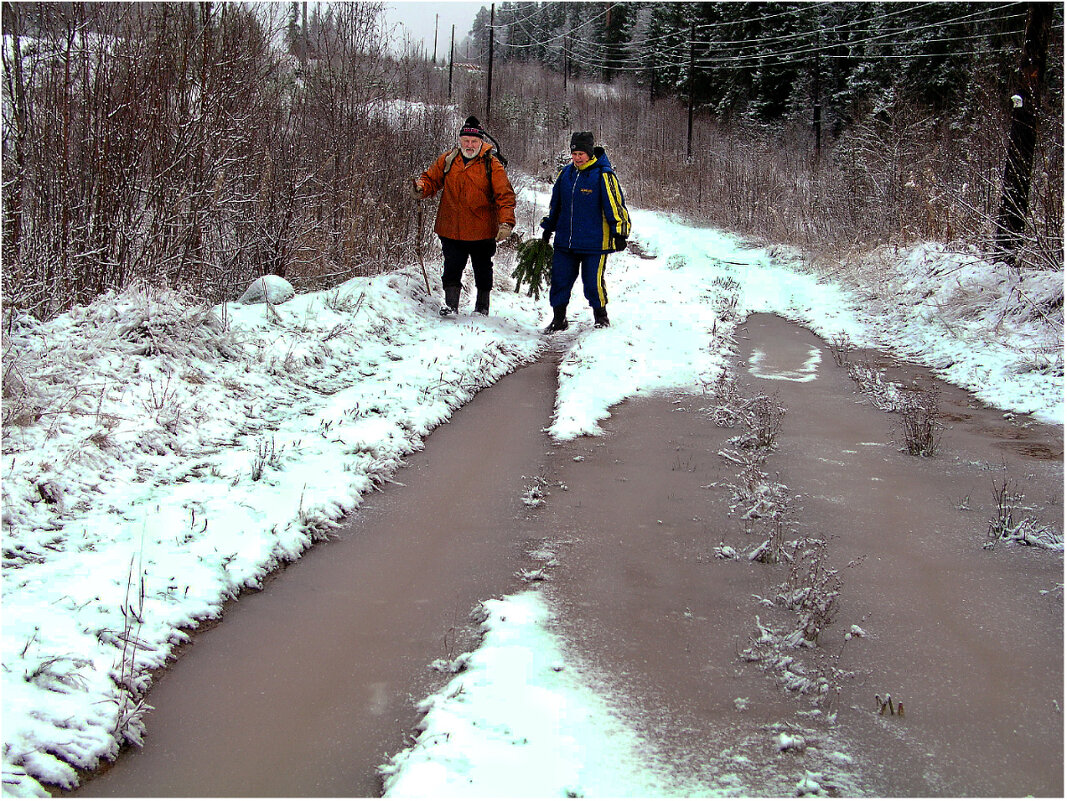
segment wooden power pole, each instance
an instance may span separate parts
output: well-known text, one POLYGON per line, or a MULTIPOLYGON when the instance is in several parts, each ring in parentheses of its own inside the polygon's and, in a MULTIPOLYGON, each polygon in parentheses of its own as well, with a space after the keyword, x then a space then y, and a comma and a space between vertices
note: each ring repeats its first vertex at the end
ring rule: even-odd
POLYGON ((816 31, 816 47, 814 55, 813 80, 813 129, 815 144, 814 158, 817 165, 821 155, 821 114, 822 110, 821 103, 820 66, 821 32, 821 20, 816 31))
POLYGON ((995 254, 1012 266, 1016 265, 1029 205, 1029 196, 1037 134, 1037 115, 1044 78, 1049 32, 1051 25, 1053 4, 1044 2, 1029 2, 1025 34, 1020 60, 1018 92, 1012 97, 1013 106, 1011 126, 1006 156, 1001 204, 996 223, 995 254))
POLYGON ((439 14, 435 14, 435 34, 433 56, 432 62, 434 66, 436 66, 438 38, 439 14))
POLYGON ((453 23, 452 28, 450 51, 449 64, 448 97, 450 103, 452 99, 453 85, 453 68, 455 44, 455 26, 453 23))
POLYGON ((695 84, 694 79, 694 52, 695 30, 695 22, 691 22, 691 31, 690 35, 688 89, 689 98, 688 111, 687 154, 687 159, 691 158, 692 154, 692 145, 695 84))
POLYGON ((487 124, 490 119, 492 84, 494 48, 495 4, 491 4, 491 13, 489 37, 488 64, 487 86, 486 109, 485 115, 487 124))

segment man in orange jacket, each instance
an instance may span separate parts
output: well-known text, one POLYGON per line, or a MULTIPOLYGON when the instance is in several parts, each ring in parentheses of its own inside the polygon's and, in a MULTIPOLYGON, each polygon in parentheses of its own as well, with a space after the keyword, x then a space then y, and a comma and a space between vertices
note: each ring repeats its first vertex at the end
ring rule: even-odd
POLYGON ((418 198, 430 197, 443 189, 434 229, 442 243, 444 266, 442 278, 445 300, 440 312, 443 317, 458 313, 462 275, 469 258, 474 273, 477 295, 474 312, 485 315, 489 313, 489 298, 493 283, 493 258, 497 242, 509 237, 515 225, 515 194, 500 159, 492 153, 492 146, 484 140, 484 132, 478 120, 472 116, 467 118, 458 135, 458 147, 440 155, 432 166, 413 180, 413 191, 418 198))

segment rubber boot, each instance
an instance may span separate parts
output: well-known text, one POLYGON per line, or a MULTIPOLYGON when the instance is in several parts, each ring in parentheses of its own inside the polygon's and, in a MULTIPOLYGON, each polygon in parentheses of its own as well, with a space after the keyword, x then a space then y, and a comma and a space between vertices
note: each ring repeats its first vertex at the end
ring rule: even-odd
POLYGON ((483 290, 479 289, 477 293, 474 311, 476 314, 487 315, 489 314, 490 301, 490 290, 483 290))
POLYGON ((567 304, 553 307, 553 319, 545 329, 545 333, 549 333, 566 330, 569 325, 567 318, 567 304))
POLYGON ((445 302, 439 311, 440 316, 448 316, 457 314, 461 291, 461 287, 457 286, 446 286, 444 289, 445 302))
POLYGON ((610 325, 606 309, 606 307, 593 308, 594 320, 594 328, 604 328, 610 325))

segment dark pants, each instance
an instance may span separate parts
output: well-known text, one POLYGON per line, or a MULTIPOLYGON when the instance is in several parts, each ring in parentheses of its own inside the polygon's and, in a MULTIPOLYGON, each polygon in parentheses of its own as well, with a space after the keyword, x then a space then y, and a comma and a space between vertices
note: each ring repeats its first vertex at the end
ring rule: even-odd
POLYGON ((496 239, 468 241, 439 237, 442 244, 444 263, 442 282, 443 287, 460 287, 463 272, 469 258, 473 271, 477 290, 490 291, 493 285, 493 263, 492 258, 496 250, 496 239))
POLYGON ((592 308, 597 309, 606 306, 608 300, 604 278, 608 253, 580 253, 566 248, 556 247, 553 252, 550 293, 549 301, 552 307, 563 306, 569 302, 572 288, 579 274, 582 276, 585 296, 592 308))

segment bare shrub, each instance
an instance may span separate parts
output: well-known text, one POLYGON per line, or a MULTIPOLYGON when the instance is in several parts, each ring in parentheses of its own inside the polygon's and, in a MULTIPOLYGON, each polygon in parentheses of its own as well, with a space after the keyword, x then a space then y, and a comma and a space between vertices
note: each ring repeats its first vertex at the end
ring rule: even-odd
POLYGON ((931 457, 937 453, 940 445, 940 431, 943 427, 939 420, 939 392, 935 389, 921 389, 902 393, 897 407, 904 439, 904 448, 909 455, 931 457))
POLYGON ((777 393, 771 396, 760 394, 751 401, 748 407, 749 415, 748 424, 755 447, 770 449, 776 447, 778 435, 780 434, 783 420, 786 410, 781 404, 778 399, 777 393))
POLYGON ((783 520, 784 510, 770 516, 766 528, 768 537, 748 555, 750 560, 767 564, 777 564, 784 559, 788 559, 789 555, 786 550, 786 543, 785 536, 786 528, 783 520))
POLYGON ((4 366, 2 393, 2 424, 6 429, 9 425, 24 426, 31 425, 40 419, 42 411, 32 398, 29 388, 18 369, 14 353, 9 349, 4 352, 4 366))
POLYGON ((714 405, 703 410, 718 427, 727 428, 736 426, 744 420, 745 400, 737 385, 737 378, 724 370, 720 375, 710 393, 714 405))
MULTIPOLYGON (((746 428, 745 432, 728 440, 733 447, 741 450, 770 451, 776 447, 786 409, 778 401, 777 394, 770 396, 761 394, 741 401, 737 414, 738 419, 744 423, 746 428)), ((741 457, 720 451, 725 458, 743 463, 747 461, 747 457, 741 457)), ((727 412, 716 412, 721 417, 725 417, 727 412)), ((766 453, 761 453, 758 458, 765 458, 766 453)))
MULTIPOLYGON (((322 288, 350 277, 392 269, 414 241, 414 203, 402 185, 413 164, 426 164, 455 133, 450 111, 394 102, 402 69, 429 74, 393 57, 381 24, 381 4, 353 3, 314 11, 307 43, 314 58, 299 63, 278 45, 286 6, 226 4, 14 4, 5 5, 4 94, 4 303, 45 319, 103 292, 142 282, 191 290, 212 303, 230 298, 265 272, 284 275, 301 290, 322 288)), ((427 87, 413 84, 410 88, 424 102, 427 87)))
POLYGON ((1041 523, 1034 516, 1026 515, 1017 520, 1023 508, 1024 494, 1018 490, 1014 481, 1008 477, 998 482, 994 479, 992 489, 994 509, 988 528, 988 542, 984 547, 991 550, 999 541, 1010 541, 1062 551, 1064 544, 1063 534, 1050 527, 1041 523))
POLYGON ((754 520, 777 517, 785 504, 785 486, 771 479, 761 467, 762 460, 749 452, 741 451, 742 462, 741 468, 735 481, 727 482, 727 486, 732 490, 733 503, 731 507, 732 514, 741 511, 740 520, 754 520))
POLYGON ((837 366, 841 367, 848 363, 850 354, 855 347, 846 333, 841 332, 832 339, 828 344, 835 362, 837 366))
POLYGON ((826 540, 804 537, 795 543, 790 556, 791 564, 789 579, 779 592, 778 601, 787 608, 795 611, 798 615, 796 630, 787 640, 796 645, 816 646, 820 633, 836 619, 841 591, 843 583, 838 570, 829 566, 827 557, 829 545, 826 540))

